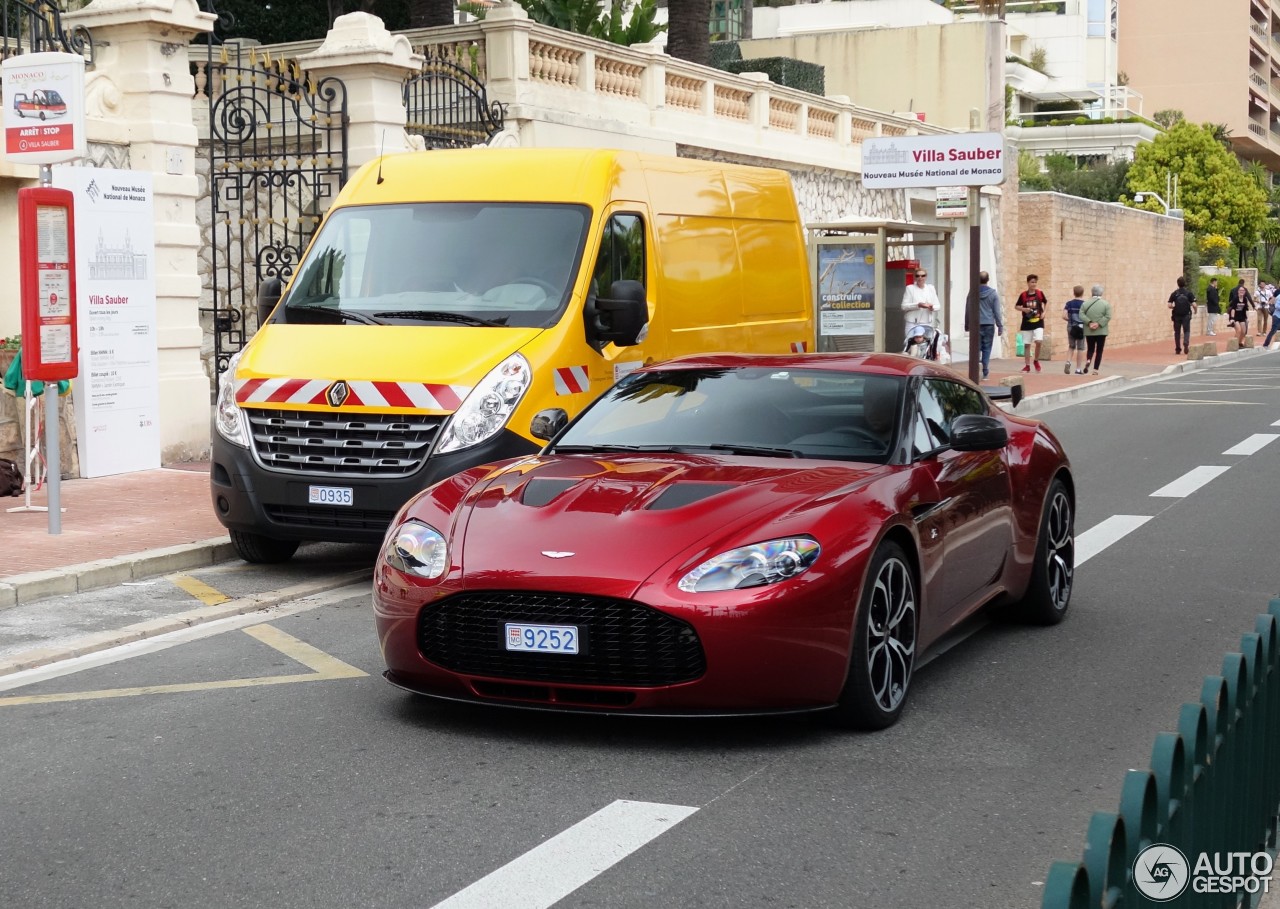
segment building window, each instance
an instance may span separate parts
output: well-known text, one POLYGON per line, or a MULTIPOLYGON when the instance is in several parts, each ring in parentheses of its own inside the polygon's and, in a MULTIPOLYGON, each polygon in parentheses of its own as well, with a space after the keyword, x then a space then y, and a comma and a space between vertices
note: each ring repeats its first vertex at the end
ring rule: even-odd
POLYGON ((1088 0, 1087 13, 1087 37, 1105 37, 1108 33, 1107 24, 1108 0, 1088 0))
POLYGON ((721 40, 732 41, 741 40, 745 35, 745 19, 744 0, 712 0, 710 19, 710 31, 712 40, 721 40))

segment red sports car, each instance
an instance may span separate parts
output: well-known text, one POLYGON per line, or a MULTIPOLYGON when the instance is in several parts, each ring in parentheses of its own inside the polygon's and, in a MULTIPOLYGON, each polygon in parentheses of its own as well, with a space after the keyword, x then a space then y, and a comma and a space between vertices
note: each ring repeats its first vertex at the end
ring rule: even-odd
POLYGON ((702 355, 650 366, 629 375, 567 425, 562 411, 543 411, 533 419, 537 434, 552 441, 541 454, 467 470, 424 491, 402 509, 389 531, 374 574, 374 611, 389 681, 408 690, 443 698, 527 707, 656 715, 831 711, 852 727, 883 728, 897 721, 923 650, 980 607, 998 599, 1024 621, 1053 625, 1068 611, 1074 564, 1074 485, 1065 451, 1045 425, 1003 412, 984 391, 942 366, 897 354, 806 354, 791 356, 702 355))

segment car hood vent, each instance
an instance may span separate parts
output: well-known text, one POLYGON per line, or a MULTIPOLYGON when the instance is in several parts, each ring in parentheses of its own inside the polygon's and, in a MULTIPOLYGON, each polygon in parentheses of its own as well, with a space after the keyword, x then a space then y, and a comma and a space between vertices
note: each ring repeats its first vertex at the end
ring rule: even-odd
POLYGON ((562 493, 577 484, 580 481, 576 478, 535 477, 526 482, 521 499, 522 504, 532 507, 544 507, 562 493))
POLYGON ((670 510, 690 505, 734 488, 734 484, 722 483, 694 483, 690 482, 671 485, 665 490, 648 506, 648 510, 670 510))

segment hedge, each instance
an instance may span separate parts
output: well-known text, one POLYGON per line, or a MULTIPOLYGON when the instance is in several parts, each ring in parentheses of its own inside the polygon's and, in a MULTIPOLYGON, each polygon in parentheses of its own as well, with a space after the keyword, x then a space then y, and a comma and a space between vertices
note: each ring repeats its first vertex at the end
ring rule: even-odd
POLYGON ((772 57, 731 61, 720 67, 730 73, 759 72, 766 73, 772 82, 821 96, 825 95, 825 68, 820 65, 788 57, 772 57))

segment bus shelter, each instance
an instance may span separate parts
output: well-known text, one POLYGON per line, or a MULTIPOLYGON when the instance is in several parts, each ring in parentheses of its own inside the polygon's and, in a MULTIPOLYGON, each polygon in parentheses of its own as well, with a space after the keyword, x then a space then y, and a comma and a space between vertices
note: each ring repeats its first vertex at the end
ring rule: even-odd
POLYGON ((816 314, 816 350, 820 352, 902 352, 904 344, 905 320, 901 305, 906 286, 913 282, 915 269, 922 267, 928 271, 928 282, 936 288, 941 306, 935 327, 949 334, 951 321, 951 256, 953 227, 906 221, 868 220, 808 224, 816 314))

